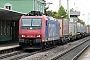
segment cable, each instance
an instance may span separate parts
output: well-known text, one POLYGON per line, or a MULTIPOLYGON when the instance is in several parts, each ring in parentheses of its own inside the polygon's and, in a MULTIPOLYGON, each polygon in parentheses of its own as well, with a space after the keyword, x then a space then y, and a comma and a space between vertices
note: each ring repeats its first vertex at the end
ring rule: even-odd
MULTIPOLYGON (((89 9, 88 9, 84 6, 83 5, 80 1, 76 0, 74 1, 76 1, 80 4, 82 4, 80 5, 84 8, 85 12, 86 10, 89 11, 89 9)), ((89 6, 89 5, 88 4, 88 6, 89 6)))
MULTIPOLYGON (((81 5, 88 15, 89 12, 89 9, 84 6, 84 4, 83 4, 78 0, 74 0, 76 1, 81 5)), ((88 21, 88 20, 83 22, 87 23, 85 24, 89 24, 88 21)), ((87 2, 86 2, 88 6, 89 6, 87 2)))

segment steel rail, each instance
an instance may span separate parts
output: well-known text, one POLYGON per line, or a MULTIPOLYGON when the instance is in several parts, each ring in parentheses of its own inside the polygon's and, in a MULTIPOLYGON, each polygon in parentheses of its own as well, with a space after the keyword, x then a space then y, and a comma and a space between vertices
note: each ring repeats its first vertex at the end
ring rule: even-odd
MULTIPOLYGON (((61 60, 67 59, 68 60, 68 58, 69 58, 69 60, 71 60, 70 58, 71 58, 71 57, 69 53, 72 52, 71 55, 75 54, 73 52, 75 52, 77 50, 73 51, 74 49, 82 45, 89 41, 90 42, 90 40, 87 40, 83 42, 81 44, 79 44, 76 46, 75 47, 71 48, 61 54, 55 57, 53 59, 50 60, 57 60, 61 58, 61 60), (68 57, 69 56, 69 57, 68 57)), ((76 55, 74 56, 74 58, 71 59, 75 59, 75 57, 76 55)), ((88 45, 84 47, 88 47, 88 45)), ((79 54, 78 52, 77 54, 79 54)), ((85 49, 85 48, 84 49, 85 49)), ((78 49, 77 49, 78 50, 78 49)))
MULTIPOLYGON (((21 59, 32 55, 37 53, 45 51, 53 48, 57 46, 52 46, 54 47, 46 48, 46 49, 34 52, 24 54, 24 55, 19 56, 15 58, 12 58, 12 60, 15 59, 13 60, 17 59, 15 60, 20 59, 21 59)), ((20 51, 22 52, 18 51, 13 51, 15 52, 4 54, 5 55, 0 55, 0 59, 4 59, 12 56, 17 55, 24 53, 26 52, 24 52, 20 51)), ((87 36, 87 38, 88 38, 88 37, 87 36)), ((12 47, 12 49, 13 49, 13 48, 12 47)), ((5 51, 5 53, 6 53, 6 52, 5 51)))
POLYGON ((85 48, 78 53, 72 60, 77 60, 80 56, 90 45, 89 43, 85 48))

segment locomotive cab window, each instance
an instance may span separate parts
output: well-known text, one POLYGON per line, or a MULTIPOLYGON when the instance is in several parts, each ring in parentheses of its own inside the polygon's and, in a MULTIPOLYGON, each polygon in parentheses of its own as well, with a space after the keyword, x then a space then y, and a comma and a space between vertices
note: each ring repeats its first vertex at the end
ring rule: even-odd
POLYGON ((22 26, 31 26, 31 19, 25 18, 23 18, 22 21, 22 26))
POLYGON ((35 18, 37 19, 32 19, 32 26, 41 26, 41 19, 39 19, 35 18))
POLYGON ((39 18, 31 18, 33 19, 29 18, 23 18, 22 21, 22 26, 41 26, 42 22, 41 24, 42 21, 41 20, 43 19, 39 18))

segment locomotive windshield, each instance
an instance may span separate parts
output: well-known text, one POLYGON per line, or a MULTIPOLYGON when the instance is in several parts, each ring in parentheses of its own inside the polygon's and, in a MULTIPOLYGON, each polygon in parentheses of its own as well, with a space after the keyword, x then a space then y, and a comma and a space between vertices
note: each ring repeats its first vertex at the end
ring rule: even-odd
POLYGON ((22 26, 41 26, 41 20, 43 19, 39 18, 23 18, 22 21, 22 26))

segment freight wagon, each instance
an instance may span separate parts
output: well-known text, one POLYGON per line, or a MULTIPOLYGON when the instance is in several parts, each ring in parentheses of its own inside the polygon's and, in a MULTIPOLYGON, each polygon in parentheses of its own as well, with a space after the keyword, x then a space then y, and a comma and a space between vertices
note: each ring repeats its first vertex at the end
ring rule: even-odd
POLYGON ((87 25, 83 25, 83 37, 86 37, 87 35, 87 25))
POLYGON ((72 37, 71 36, 71 41, 75 40, 77 36, 77 22, 70 22, 69 20, 69 33, 72 37))
POLYGON ((85 30, 85 26, 83 24, 79 23, 77 23, 77 39, 82 38, 84 35, 85 30))
POLYGON ((80 24, 82 23, 77 23, 77 36, 78 34, 77 38, 82 38, 88 36, 88 32, 89 34, 88 30, 88 26, 86 25, 80 24))
POLYGON ((86 31, 89 36, 90 34, 90 25, 87 26, 87 31, 86 31))
POLYGON ((60 24, 60 36, 62 43, 68 42, 70 40, 69 27, 69 20, 64 18, 59 18, 57 19, 60 24))

